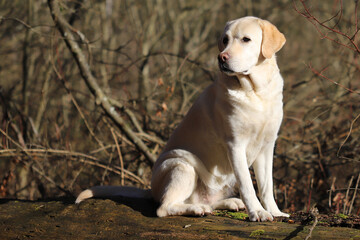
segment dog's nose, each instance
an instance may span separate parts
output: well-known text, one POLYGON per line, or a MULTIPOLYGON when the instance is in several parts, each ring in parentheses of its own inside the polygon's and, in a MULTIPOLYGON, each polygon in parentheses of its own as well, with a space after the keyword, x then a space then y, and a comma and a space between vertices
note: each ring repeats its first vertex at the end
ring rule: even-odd
POLYGON ((226 52, 221 52, 219 55, 219 57, 222 62, 226 62, 230 57, 228 53, 226 52))

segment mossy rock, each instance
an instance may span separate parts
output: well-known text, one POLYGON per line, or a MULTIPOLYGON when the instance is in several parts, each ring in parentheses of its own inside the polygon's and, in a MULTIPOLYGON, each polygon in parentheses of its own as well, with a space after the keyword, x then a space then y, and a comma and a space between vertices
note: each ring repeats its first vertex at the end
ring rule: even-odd
MULTIPOLYGON (((35 202, 23 201, 0 200, 0 239, 111 239, 234 239, 304 239, 308 234, 311 226, 284 219, 278 219, 272 222, 249 222, 244 212, 234 213, 226 211, 219 211, 213 215, 202 217, 190 217, 178 216, 159 218, 155 216, 156 205, 153 201, 129 199, 109 200, 94 199, 85 201, 79 205, 73 204, 73 199, 58 201, 39 201, 35 202)), ((312 239, 360 239, 360 230, 352 228, 316 226, 312 235, 312 239)))

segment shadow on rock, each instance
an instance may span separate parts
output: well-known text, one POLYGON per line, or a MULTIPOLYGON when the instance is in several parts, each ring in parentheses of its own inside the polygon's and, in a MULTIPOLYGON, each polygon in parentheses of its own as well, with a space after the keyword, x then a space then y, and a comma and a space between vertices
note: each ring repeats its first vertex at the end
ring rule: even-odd
MULTIPOLYGON (((156 213, 157 207, 158 209, 159 204, 152 199, 148 199, 123 197, 114 197, 110 198, 106 198, 114 201, 119 204, 123 204, 131 208, 135 211, 140 212, 143 216, 148 217, 157 217, 156 213)), ((103 199, 105 198, 101 198, 99 199, 103 199)))

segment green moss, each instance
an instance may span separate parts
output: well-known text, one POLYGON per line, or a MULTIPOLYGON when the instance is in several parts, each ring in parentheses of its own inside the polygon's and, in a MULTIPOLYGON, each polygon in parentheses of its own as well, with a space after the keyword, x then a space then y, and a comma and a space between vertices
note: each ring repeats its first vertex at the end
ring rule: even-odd
POLYGON ((338 215, 337 213, 335 217, 342 218, 342 219, 346 219, 349 217, 347 215, 339 213, 338 215))
POLYGON ((225 216, 226 215, 225 212, 221 211, 214 211, 212 214, 215 216, 225 216))
POLYGON ((248 214, 247 214, 244 212, 232 212, 224 210, 219 210, 214 212, 213 211, 213 215, 217 216, 228 217, 235 219, 242 220, 246 220, 244 219, 248 218, 248 214))
POLYGON ((236 219, 245 220, 248 216, 249 215, 243 212, 228 212, 227 214, 232 218, 236 219))
POLYGON ((45 206, 42 204, 40 205, 35 205, 35 211, 39 211, 38 210, 43 208, 45 206))
POLYGON ((256 230, 252 232, 251 231, 250 237, 256 237, 264 234, 265 232, 265 230, 261 229, 257 229, 259 230, 256 230))

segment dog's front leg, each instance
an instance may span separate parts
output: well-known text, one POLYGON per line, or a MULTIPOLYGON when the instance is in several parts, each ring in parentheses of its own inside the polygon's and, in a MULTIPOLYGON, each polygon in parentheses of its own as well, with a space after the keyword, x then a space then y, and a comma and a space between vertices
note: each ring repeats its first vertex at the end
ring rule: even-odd
MULTIPOLYGON (((245 147, 238 147, 239 145, 229 148, 230 156, 230 161, 231 161, 235 176, 239 184, 239 188, 242 199, 248 211, 250 221, 268 221, 268 220, 272 221, 273 219, 272 215, 263 208, 258 199, 256 195, 249 170, 249 167, 247 162, 246 155, 245 147)), ((239 146, 245 146, 244 144, 239 146)))
POLYGON ((275 217, 283 216, 284 217, 289 217, 289 215, 280 211, 275 201, 273 191, 273 177, 272 173, 273 169, 273 162, 274 144, 269 144, 259 155, 253 164, 253 166, 259 191, 259 196, 264 207, 268 211, 275 217))

